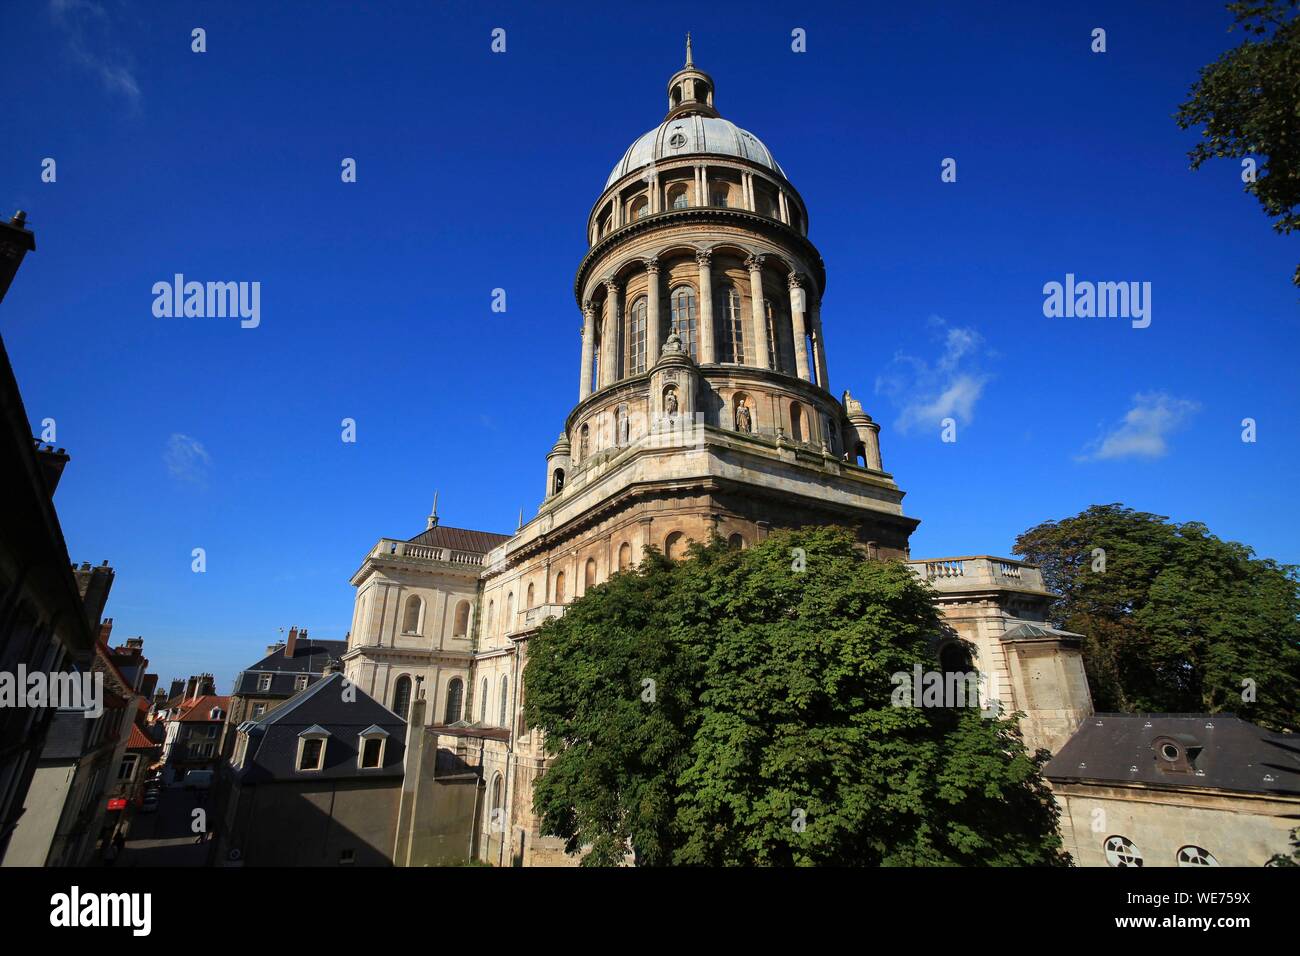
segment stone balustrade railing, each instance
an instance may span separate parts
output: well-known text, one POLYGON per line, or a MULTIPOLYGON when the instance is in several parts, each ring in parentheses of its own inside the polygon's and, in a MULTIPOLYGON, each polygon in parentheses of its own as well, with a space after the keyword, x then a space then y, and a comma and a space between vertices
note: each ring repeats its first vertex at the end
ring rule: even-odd
POLYGON ((1011 559, 984 555, 978 556, 917 560, 907 562, 913 571, 940 591, 956 591, 991 586, 1013 587, 1034 590, 1045 590, 1041 572, 1035 565, 1011 559))
POLYGON ((423 545, 392 539, 381 539, 372 552, 372 557, 403 557, 409 559, 432 561, 478 567, 484 566, 486 555, 478 553, 458 551, 453 549, 423 545))

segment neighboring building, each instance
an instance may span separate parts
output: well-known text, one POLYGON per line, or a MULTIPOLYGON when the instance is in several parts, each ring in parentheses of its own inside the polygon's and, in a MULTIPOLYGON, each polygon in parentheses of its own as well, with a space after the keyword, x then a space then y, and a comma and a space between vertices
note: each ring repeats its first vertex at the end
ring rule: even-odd
MULTIPOLYGON (((69 457, 63 450, 47 447, 33 439, 31 427, 8 356, 0 340, 0 460, 6 464, 0 470, 0 638, 0 672, 16 681, 20 674, 74 672, 93 667, 97 634, 113 573, 96 573, 95 589, 79 590, 75 567, 71 563, 52 498, 69 457)), ((15 703, 0 706, 0 862, 5 858, 9 841, 19 823, 54 714, 54 708, 20 706, 15 703)))
POLYGON ((1262 866, 1275 854, 1287 852, 1289 831, 1300 821, 1300 737, 1271 732, 1231 715, 1096 714, 1086 721, 1044 770, 1062 809, 1061 830, 1066 849, 1080 866, 1262 866))
POLYGON ((306 628, 301 631, 296 626, 289 629, 288 641, 267 647, 265 657, 240 673, 236 679, 220 747, 222 755, 229 758, 238 726, 246 720, 258 720, 282 703, 321 679, 328 665, 339 660, 347 650, 347 642, 337 640, 309 641, 306 628))
POLYGON ((333 671, 262 718, 243 722, 237 730, 231 762, 231 787, 224 805, 218 859, 256 866, 388 865, 392 859, 402 781, 406 722, 333 671))
MULTIPOLYGON (((220 748, 221 736, 229 706, 229 697, 208 693, 187 699, 171 707, 165 720, 165 737, 162 745, 163 781, 168 785, 182 782, 187 773, 194 770, 218 771, 220 762, 220 748)), ((211 685, 202 684, 205 689, 211 685)))
POLYGON ((139 644, 112 651, 107 643, 112 624, 111 619, 103 623, 93 672, 103 675, 102 713, 95 717, 86 709, 59 708, 39 759, 24 811, 2 864, 6 866, 83 866, 91 859, 100 838, 110 839, 121 815, 107 809, 143 699, 140 691, 148 662, 138 655, 139 644))

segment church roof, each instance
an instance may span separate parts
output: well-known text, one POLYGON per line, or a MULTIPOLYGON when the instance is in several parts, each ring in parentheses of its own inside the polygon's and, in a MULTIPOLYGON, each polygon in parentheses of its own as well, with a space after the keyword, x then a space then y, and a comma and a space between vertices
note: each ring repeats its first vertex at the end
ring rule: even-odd
POLYGON ((438 525, 406 540, 410 543, 434 547, 442 547, 465 552, 486 553, 509 539, 508 535, 438 525))
POLYGON ((669 160, 692 154, 718 154, 739 157, 769 168, 784 177, 784 173, 767 147, 753 134, 722 118, 699 115, 688 115, 666 121, 635 140, 609 175, 606 188, 619 179, 654 162, 669 160))

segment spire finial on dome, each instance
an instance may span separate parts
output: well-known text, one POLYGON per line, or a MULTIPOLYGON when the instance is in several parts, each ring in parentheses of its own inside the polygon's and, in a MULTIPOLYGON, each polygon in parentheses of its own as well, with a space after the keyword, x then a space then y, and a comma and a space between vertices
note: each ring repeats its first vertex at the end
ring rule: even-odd
POLYGON ((689 32, 686 35, 686 57, 685 68, 693 67, 693 62, 691 42, 691 36, 689 32))

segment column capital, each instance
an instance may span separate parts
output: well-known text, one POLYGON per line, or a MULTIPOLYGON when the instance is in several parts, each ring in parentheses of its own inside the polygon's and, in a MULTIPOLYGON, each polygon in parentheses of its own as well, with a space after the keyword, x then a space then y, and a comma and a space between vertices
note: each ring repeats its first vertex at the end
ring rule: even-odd
POLYGON ((708 249, 704 250, 698 250, 695 254, 695 258, 698 264, 702 267, 707 267, 711 265, 712 253, 712 249, 708 249))
POLYGON ((788 285, 791 290, 798 288, 802 288, 804 283, 804 278, 799 272, 791 271, 788 276, 788 285))
POLYGON ((646 271, 651 274, 658 274, 660 271, 660 260, 656 257, 653 256, 643 259, 643 265, 646 271))
POLYGON ((612 276, 603 280, 602 283, 611 294, 617 294, 619 290, 619 284, 612 276))
POLYGON ((594 315, 595 308, 594 303, 589 299, 587 299, 582 301, 582 311, 585 318, 594 315))
POLYGON ((757 272, 762 269, 766 256, 762 254, 753 253, 747 256, 744 263, 750 272, 757 272))

